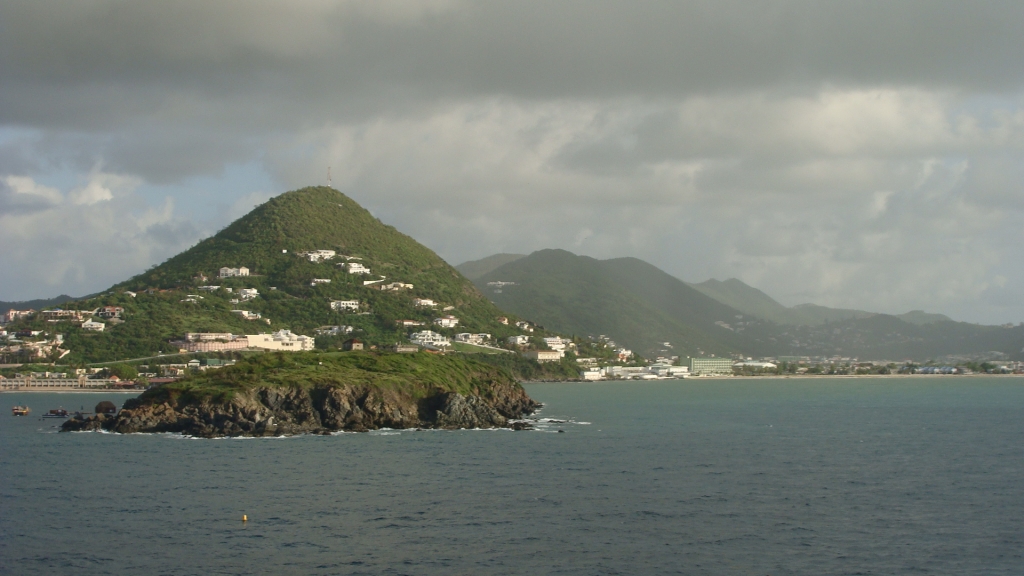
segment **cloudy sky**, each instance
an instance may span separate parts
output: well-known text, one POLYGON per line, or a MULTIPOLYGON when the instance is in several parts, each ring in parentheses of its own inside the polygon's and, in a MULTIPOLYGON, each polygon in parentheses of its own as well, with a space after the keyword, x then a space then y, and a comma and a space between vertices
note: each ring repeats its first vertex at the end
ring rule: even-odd
POLYGON ((2 0, 0 12, 0 301, 96 292, 185 249, 276 193, 323 182, 331 165, 334 186, 455 264, 495 253, 558 247, 600 258, 638 256, 687 281, 737 277, 790 305, 807 302, 896 313, 918 308, 983 323, 1024 322, 1024 3, 1017 1, 821 2, 458 1, 156 2, 2 0))

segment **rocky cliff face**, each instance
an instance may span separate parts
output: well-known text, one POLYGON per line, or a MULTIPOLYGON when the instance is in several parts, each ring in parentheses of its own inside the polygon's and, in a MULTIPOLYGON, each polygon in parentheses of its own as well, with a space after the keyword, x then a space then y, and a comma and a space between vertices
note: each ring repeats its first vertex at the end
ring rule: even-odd
POLYGON ((128 401, 117 416, 97 415, 86 419, 77 418, 66 421, 62 431, 106 430, 121 433, 154 432, 178 432, 197 437, 241 436, 271 436, 326 433, 337 431, 364 431, 382 428, 439 428, 443 429, 511 427, 521 429, 520 423, 510 421, 532 413, 540 406, 517 384, 496 385, 484 396, 466 396, 453 392, 441 392, 422 398, 416 398, 391 390, 367 386, 259 387, 237 392, 227 401, 182 401, 159 400, 145 395, 128 401))

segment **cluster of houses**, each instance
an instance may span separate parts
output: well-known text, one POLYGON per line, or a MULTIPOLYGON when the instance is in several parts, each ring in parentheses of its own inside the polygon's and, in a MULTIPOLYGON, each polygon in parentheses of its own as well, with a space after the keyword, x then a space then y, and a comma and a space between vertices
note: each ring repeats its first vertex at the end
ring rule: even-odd
POLYGON ((29 360, 52 357, 56 353, 57 359, 62 358, 71 351, 63 348, 63 335, 58 334, 49 339, 43 331, 35 330, 8 331, 0 328, 0 339, 3 343, 0 347, 0 354, 8 359, 15 357, 29 360))

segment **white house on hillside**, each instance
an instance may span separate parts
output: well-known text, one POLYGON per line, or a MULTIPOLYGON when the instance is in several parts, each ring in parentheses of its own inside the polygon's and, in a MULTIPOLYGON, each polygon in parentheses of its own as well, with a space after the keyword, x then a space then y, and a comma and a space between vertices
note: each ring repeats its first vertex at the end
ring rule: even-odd
POLYGON ((441 327, 446 328, 452 328, 458 325, 459 319, 451 315, 446 315, 439 318, 434 319, 434 323, 441 327))
POLYGON ((476 334, 468 333, 459 333, 461 334, 456 334, 455 339, 457 342, 461 342, 469 344, 479 345, 484 344, 491 339, 491 335, 486 333, 480 333, 476 334))
POLYGON ((331 301, 330 306, 333 311, 340 311, 349 310, 358 311, 361 303, 357 300, 347 300, 345 301, 331 301))
POLYGON ((433 300, 429 299, 418 298, 414 298, 412 303, 416 306, 421 307, 435 307, 436 303, 433 300))
POLYGON ((219 277, 223 278, 228 277, 249 276, 250 272, 248 268, 243 266, 244 267, 234 268, 222 267, 219 271, 219 277))
POLYGON ((448 338, 438 333, 428 330, 424 330, 410 335, 410 341, 417 344, 424 346, 438 347, 438 348, 450 346, 450 342, 448 338))
POLYGON ((335 257, 336 253, 334 250, 312 250, 300 254, 315 263, 323 261, 329 260, 335 257))
POLYGON ((523 335, 515 335, 507 338, 507 342, 512 345, 517 346, 523 346, 528 345, 530 341, 529 336, 523 335))
POLYGON ((345 265, 347 269, 350 274, 369 274, 371 271, 362 264, 358 262, 350 262, 345 265))

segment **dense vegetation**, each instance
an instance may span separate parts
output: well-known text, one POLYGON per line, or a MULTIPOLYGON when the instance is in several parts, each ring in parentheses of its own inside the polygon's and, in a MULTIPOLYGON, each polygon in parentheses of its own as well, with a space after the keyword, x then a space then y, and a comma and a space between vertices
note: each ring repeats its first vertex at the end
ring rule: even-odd
POLYGON ((175 382, 154 388, 143 394, 143 399, 163 400, 178 399, 189 401, 209 399, 227 400, 236 392, 257 387, 309 387, 326 385, 349 386, 370 386, 401 391, 413 398, 427 397, 441 391, 451 391, 466 395, 488 396, 496 383, 513 384, 514 380, 507 370, 459 355, 440 355, 423 352, 412 354, 357 352, 337 352, 329 353, 307 352, 303 353, 270 353, 253 356, 235 365, 204 373, 197 373, 175 382))

